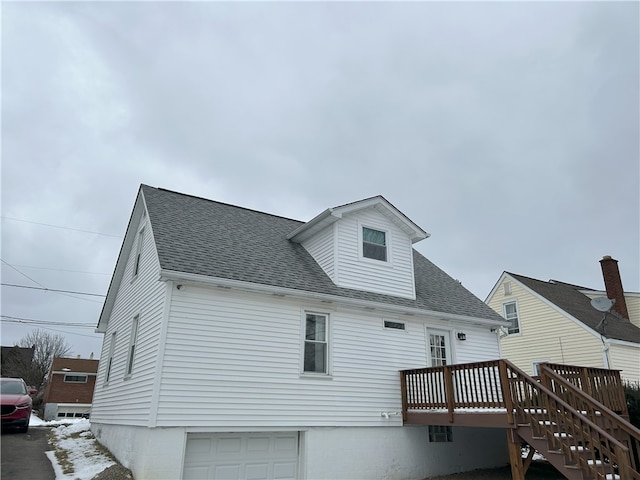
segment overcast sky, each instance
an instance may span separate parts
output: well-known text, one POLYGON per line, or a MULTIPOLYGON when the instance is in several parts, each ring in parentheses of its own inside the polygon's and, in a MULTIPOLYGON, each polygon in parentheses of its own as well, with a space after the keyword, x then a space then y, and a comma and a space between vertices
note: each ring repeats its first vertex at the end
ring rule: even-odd
POLYGON ((12 345, 35 327, 24 319, 49 322, 41 327, 64 334, 75 355, 100 355, 102 336, 94 333, 104 297, 14 287, 9 284, 105 295, 139 185, 143 183, 306 221, 325 209, 380 193, 432 236, 415 247, 483 301, 503 271, 604 289, 599 261, 606 254, 618 259, 625 290, 640 292, 639 2, 451 3, 6 3, 2 7, 2 345, 12 345), (85 327, 69 327, 59 323, 81 323, 85 327))

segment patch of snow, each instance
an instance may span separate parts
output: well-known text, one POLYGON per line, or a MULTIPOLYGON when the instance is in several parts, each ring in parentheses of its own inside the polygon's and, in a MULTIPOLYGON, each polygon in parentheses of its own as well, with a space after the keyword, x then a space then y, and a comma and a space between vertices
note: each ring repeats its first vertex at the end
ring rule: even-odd
POLYGON ((73 469, 73 473, 65 474, 62 466, 59 462, 54 451, 45 452, 52 464, 57 480, 89 480, 107 468, 116 463, 98 448, 98 444, 90 430, 90 420, 82 418, 69 418, 51 421, 44 421, 32 415, 29 426, 36 427, 51 427, 52 436, 50 442, 53 449, 63 450, 66 452, 67 462, 73 469))
MULTIPOLYGON (((544 456, 539 453, 539 452, 535 451, 532 460, 537 461, 542 461, 546 460, 544 456)), ((522 458, 526 458, 528 456, 530 447, 528 446, 527 446, 521 449, 522 458)))

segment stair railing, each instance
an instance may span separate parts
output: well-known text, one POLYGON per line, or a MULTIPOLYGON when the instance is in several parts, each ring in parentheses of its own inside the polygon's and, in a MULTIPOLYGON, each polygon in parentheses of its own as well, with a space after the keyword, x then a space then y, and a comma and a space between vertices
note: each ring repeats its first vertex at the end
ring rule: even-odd
POLYGON ((566 464, 579 468, 588 474, 603 479, 612 478, 616 469, 620 479, 640 479, 640 474, 631 467, 629 449, 619 441, 545 386, 537 382, 510 362, 502 360, 505 364, 507 379, 509 386, 509 395, 506 399, 507 408, 516 411, 517 424, 528 424, 536 436, 545 438, 550 451, 562 452, 566 460, 566 464))
POLYGON ((552 363, 545 363, 548 369, 553 371, 577 388, 602 404, 606 405, 612 411, 628 419, 628 410, 625 397, 623 384, 619 370, 614 370, 591 367, 558 364, 552 363))
POLYGON ((624 418, 617 414, 605 405, 575 386, 573 382, 569 381, 556 371, 555 365, 540 364, 540 377, 543 384, 557 395, 589 418, 593 422, 600 425, 625 445, 629 449, 631 466, 635 471, 640 471, 640 430, 624 418))

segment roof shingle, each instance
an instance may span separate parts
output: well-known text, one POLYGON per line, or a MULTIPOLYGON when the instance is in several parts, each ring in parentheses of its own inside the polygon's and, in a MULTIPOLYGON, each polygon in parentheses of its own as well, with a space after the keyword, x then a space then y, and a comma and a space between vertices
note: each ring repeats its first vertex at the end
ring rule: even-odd
POLYGON ((286 236, 305 223, 299 221, 153 187, 142 185, 142 189, 162 269, 194 274, 369 301, 404 307, 489 320, 504 324, 504 319, 452 278, 419 253, 413 249, 416 294, 416 300, 337 287, 311 256, 301 245, 288 240, 286 236))
POLYGON ((543 281, 507 272, 506 273, 546 299, 576 319, 608 338, 632 342, 640 344, 640 329, 628 320, 623 318, 615 312, 609 313, 603 329, 600 323, 605 315, 592 307, 590 298, 581 292, 591 289, 554 280, 543 281))

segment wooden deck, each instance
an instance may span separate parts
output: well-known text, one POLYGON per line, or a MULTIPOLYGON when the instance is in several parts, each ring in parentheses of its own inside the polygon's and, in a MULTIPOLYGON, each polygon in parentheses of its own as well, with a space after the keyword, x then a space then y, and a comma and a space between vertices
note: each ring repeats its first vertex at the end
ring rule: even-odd
POLYGON ((506 429, 513 476, 514 480, 523 480, 531 458, 521 460, 520 448, 522 443, 527 443, 542 454, 568 478, 574 480, 625 479, 640 480, 638 451, 640 453, 640 431, 628 423, 628 413, 619 371, 543 363, 540 378, 530 377, 508 361, 501 360, 407 370, 401 371, 402 417, 405 425, 442 425, 499 428, 506 429))

